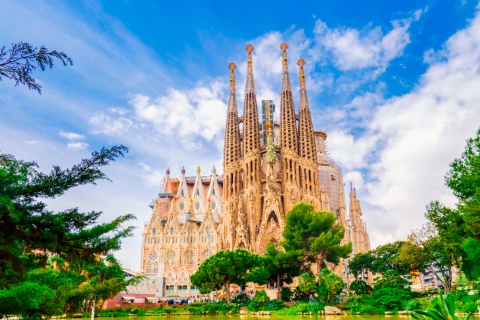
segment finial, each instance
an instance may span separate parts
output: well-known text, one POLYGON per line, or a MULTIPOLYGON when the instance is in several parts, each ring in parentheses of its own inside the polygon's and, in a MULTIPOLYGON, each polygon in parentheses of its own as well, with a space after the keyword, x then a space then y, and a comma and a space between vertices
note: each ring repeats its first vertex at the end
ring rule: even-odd
POLYGON ((167 167, 166 174, 166 175, 170 175, 170 171, 169 167, 167 167))
POLYGON ((282 50, 282 62, 284 71, 287 71, 287 56, 286 51, 288 47, 288 46, 285 42, 280 45, 280 49, 282 50))
POLYGON ((254 49, 253 45, 249 44, 248 44, 246 48, 246 49, 248 53, 248 67, 251 68, 252 66, 252 52, 254 49))
POLYGON ((233 63, 230 63, 228 67, 231 71, 230 76, 230 93, 233 94, 235 93, 235 75, 234 71, 236 68, 236 64, 232 62, 233 63))
POLYGON ((212 168, 212 173, 215 174, 216 172, 215 164, 212 168))
POLYGON ((185 173, 185 169, 186 168, 182 167, 181 174, 184 175, 185 173))
POLYGON ((196 170, 197 174, 200 174, 201 170, 200 166, 198 166, 196 170))
POLYGON ((297 64, 300 68, 299 73, 299 79, 302 84, 304 84, 305 80, 304 68, 302 67, 306 64, 305 63, 304 59, 300 58, 297 63, 297 64))

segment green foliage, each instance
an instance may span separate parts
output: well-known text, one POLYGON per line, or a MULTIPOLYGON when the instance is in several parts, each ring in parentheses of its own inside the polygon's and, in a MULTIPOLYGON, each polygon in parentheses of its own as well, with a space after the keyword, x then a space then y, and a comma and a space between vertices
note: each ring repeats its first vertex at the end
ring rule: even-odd
POLYGON ((355 294, 362 295, 369 294, 373 292, 373 288, 366 282, 364 280, 358 279, 351 282, 349 289, 355 292, 355 294))
POLYGON ((342 278, 341 278, 328 269, 324 267, 321 271, 318 277, 318 283, 317 290, 318 298, 322 301, 327 305, 333 303, 334 297, 340 294, 344 286, 342 278))
POLYGON ((265 256, 259 257, 257 265, 250 272, 248 276, 248 281, 254 282, 261 285, 271 282, 276 282, 279 290, 280 290, 280 282, 284 282, 289 284, 293 282, 293 278, 299 275, 300 267, 291 261, 297 258, 291 254, 293 253, 284 252, 277 249, 273 243, 268 243, 266 249, 265 256))
MULTIPOLYGON (((440 295, 436 297, 429 301, 423 298, 421 302, 423 309, 411 312, 411 316, 415 319, 420 320, 425 320, 429 319, 438 320, 457 320, 461 319, 456 316, 455 311, 455 303, 453 295, 447 294, 444 297, 440 292, 440 295)), ((465 319, 466 320, 470 319, 468 314, 465 319)))
POLYGON ((227 296, 227 300, 230 301, 230 284, 236 284, 243 287, 248 280, 249 271, 258 266, 259 262, 259 256, 242 249, 238 249, 231 252, 227 250, 218 252, 204 261, 195 274, 191 275, 190 280, 192 284, 198 287, 201 293, 208 293, 214 290, 218 290, 224 286, 227 296))
POLYGON ((320 302, 315 300, 310 300, 312 301, 304 302, 298 302, 294 305, 288 308, 282 309, 277 312, 278 315, 290 315, 307 314, 312 313, 317 315, 319 311, 323 310, 325 306, 320 302))
POLYGON ((55 213, 47 209, 47 205, 40 200, 47 198, 52 199, 62 195, 68 190, 80 185, 95 184, 97 180, 109 180, 99 169, 129 151, 125 146, 115 146, 111 148, 92 153, 92 157, 87 159, 69 169, 63 170, 56 165, 49 174, 38 171, 36 163, 18 160, 9 155, 0 154, 0 257, 0 283, 1 299, 11 298, 11 302, 0 303, 0 315, 19 314, 31 317, 50 316, 62 309, 66 311, 79 304, 75 297, 83 290, 81 286, 86 278, 82 273, 89 266, 97 262, 97 256, 120 248, 121 239, 132 234, 133 227, 122 227, 124 222, 134 219, 134 215, 125 215, 106 223, 98 223, 101 212, 82 213, 74 208, 55 213), (28 287, 32 293, 17 299, 28 287), (16 299, 22 302, 15 304, 16 299))
POLYGON ((315 293, 317 286, 317 284, 315 280, 315 276, 312 274, 307 272, 302 274, 301 274, 298 279, 299 283, 297 289, 303 294, 301 295, 305 297, 308 299, 315 293))
POLYGON ((336 217, 331 212, 319 211, 315 211, 313 206, 304 202, 300 202, 293 207, 286 215, 286 223, 282 234, 284 239, 281 243, 286 252, 297 258, 292 260, 292 262, 303 267, 303 272, 308 271, 311 263, 316 263, 323 267, 325 266, 325 262, 330 262, 335 264, 339 263, 340 258, 345 258, 351 253, 352 249, 351 243, 342 246, 340 243, 344 236, 345 231, 343 226, 336 224, 336 217))
POLYGON ((270 299, 269 298, 264 290, 259 290, 261 291, 256 291, 254 296, 251 301, 249 305, 249 310, 256 311, 262 310, 266 308, 269 304, 270 303, 270 299))
POLYGON ((479 311, 480 301, 480 295, 478 290, 472 289, 473 290, 468 289, 466 290, 460 290, 454 291, 451 293, 453 297, 454 295, 456 309, 464 313, 476 313, 479 311))
POLYGON ((394 310, 402 310, 402 302, 405 301, 411 300, 412 296, 410 291, 401 288, 395 287, 386 287, 374 290, 369 300, 370 305, 382 308, 389 311, 394 310))
POLYGON ((403 303, 402 304, 402 310, 411 311, 419 309, 421 306, 419 300, 415 299, 411 299, 411 300, 406 301, 403 303))
POLYGON ((461 269, 469 279, 480 279, 480 256, 478 253, 480 245, 480 128, 475 137, 467 140, 467 145, 463 154, 451 164, 451 169, 446 177, 446 182, 448 186, 459 200, 457 210, 463 219, 462 228, 464 232, 461 250, 456 253, 457 257, 460 253, 462 257, 461 269))
POLYGON ((281 297, 283 301, 290 301, 294 293, 290 288, 286 287, 285 287, 281 289, 281 297))
POLYGON ((241 305, 248 305, 250 301, 250 299, 247 294, 243 293, 240 294, 235 296, 233 300, 232 301, 233 303, 241 305))
POLYGON ((25 42, 18 42, 8 49, 4 45, 0 50, 0 82, 3 77, 14 80, 16 86, 20 84, 25 85, 30 89, 36 90, 40 95, 41 91, 41 85, 30 75, 38 66, 43 72, 47 67, 52 68, 54 64, 53 62, 55 58, 61 61, 64 66, 71 65, 73 64, 72 59, 64 53, 56 51, 50 51, 42 45, 40 49, 34 47, 30 44, 25 42))

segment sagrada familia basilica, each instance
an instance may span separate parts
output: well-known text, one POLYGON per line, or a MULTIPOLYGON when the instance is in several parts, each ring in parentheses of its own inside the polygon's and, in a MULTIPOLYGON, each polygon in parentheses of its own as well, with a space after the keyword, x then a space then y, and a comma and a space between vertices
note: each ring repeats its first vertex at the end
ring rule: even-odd
MULTIPOLYGON (((253 45, 246 46, 248 54, 248 67, 244 101, 243 116, 239 113, 236 96, 235 63, 230 64, 230 90, 226 121, 223 167, 223 175, 217 173, 217 169, 213 167, 210 175, 202 175, 201 169, 197 168, 196 175, 188 176, 183 168, 180 177, 173 177, 167 168, 161 192, 151 205, 152 213, 149 223, 145 225, 141 254, 141 273, 150 279, 143 293, 155 293, 159 296, 197 294, 199 290, 190 284, 189 278, 203 261, 220 250, 232 250, 240 248, 262 255, 268 242, 280 243, 287 212, 299 201, 311 203, 316 209, 333 212, 346 231, 343 243, 353 242, 353 253, 370 251, 370 243, 365 224, 362 219, 362 211, 354 188, 350 187, 350 201, 348 218, 344 190, 342 170, 327 154, 325 143, 327 136, 326 132, 314 130, 306 87, 304 71, 305 60, 301 59, 297 62, 299 69, 300 97, 298 114, 294 104, 287 57, 287 44, 280 45, 283 65, 279 121, 274 120, 275 102, 270 100, 261 101, 261 120, 259 116, 252 63, 253 45)), ((340 265, 333 269, 345 279, 348 275, 340 265)))

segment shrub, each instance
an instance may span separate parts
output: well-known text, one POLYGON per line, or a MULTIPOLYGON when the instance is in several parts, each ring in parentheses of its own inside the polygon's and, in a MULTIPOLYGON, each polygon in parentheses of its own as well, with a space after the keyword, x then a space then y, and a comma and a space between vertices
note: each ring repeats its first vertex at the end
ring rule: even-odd
POLYGON ((369 300, 371 305, 390 311, 394 310, 398 310, 402 309, 402 301, 406 301, 411 300, 412 297, 410 291, 396 287, 390 288, 385 288, 374 290, 374 291, 369 300))
POLYGON ((266 307, 270 301, 270 300, 265 291, 261 290, 256 292, 252 300, 249 305, 249 309, 254 311, 258 311, 266 307))
POLYGON ((294 292, 289 288, 287 287, 285 287, 281 289, 281 296, 282 300, 288 302, 289 300, 290 302, 294 292))
POLYGON ((234 297, 234 299, 232 301, 233 303, 243 305, 249 305, 247 304, 251 301, 250 300, 247 294, 243 293, 234 297))

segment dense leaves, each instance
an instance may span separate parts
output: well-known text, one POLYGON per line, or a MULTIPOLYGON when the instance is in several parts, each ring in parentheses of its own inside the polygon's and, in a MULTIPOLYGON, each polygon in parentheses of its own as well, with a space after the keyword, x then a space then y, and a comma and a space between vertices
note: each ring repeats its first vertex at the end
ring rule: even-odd
MULTIPOLYGON (((107 254, 111 250, 119 249, 123 238, 131 235, 133 227, 123 227, 124 222, 134 219, 134 215, 126 214, 106 223, 98 223, 101 212, 79 212, 78 208, 70 208, 60 212, 51 212, 41 199, 58 197, 74 187, 89 184, 94 184, 99 180, 109 180, 100 169, 128 151, 125 146, 116 146, 94 153, 87 159, 69 169, 63 170, 55 165, 50 173, 39 172, 36 162, 26 162, 5 154, 0 154, 0 297, 11 297, 9 303, 0 303, 0 314, 18 314, 32 317, 52 315, 54 310, 62 309, 69 298, 64 294, 85 281, 84 270, 98 264, 98 254, 107 254), (21 297, 22 304, 15 304, 16 299, 26 290, 30 290, 32 294, 21 297), (45 301, 56 302, 55 307, 45 301)), ((112 292, 120 288, 116 286, 112 292)))
POLYGON ((291 209, 286 215, 286 224, 282 234, 284 239, 281 243, 287 253, 297 257, 297 261, 292 260, 292 263, 297 263, 302 266, 303 271, 309 271, 311 263, 316 263, 320 267, 324 267, 327 262, 338 264, 341 258, 345 258, 351 253, 352 249, 351 243, 344 245, 339 245, 345 234, 344 227, 336 223, 336 218, 332 213, 323 211, 314 211, 314 207, 310 204, 300 202, 291 209))
POLYGON ((36 68, 40 68, 43 72, 47 67, 52 68, 54 64, 54 59, 60 60, 64 66, 71 65, 73 64, 72 60, 68 55, 63 52, 59 52, 55 50, 50 51, 42 45, 39 49, 26 42, 20 42, 13 44, 8 50, 4 45, 0 50, 0 82, 3 77, 14 80, 16 86, 20 84, 25 85, 30 89, 36 90, 40 95, 41 91, 41 84, 30 75, 36 68))
POLYGON ((243 287, 247 281, 250 281, 248 277, 250 270, 254 269, 259 263, 259 257, 256 255, 242 249, 238 249, 233 251, 220 251, 207 259, 201 264, 196 273, 190 276, 190 280, 192 284, 198 287, 201 293, 206 293, 223 288, 225 289, 227 296, 227 300, 230 301, 230 284, 236 284, 243 287))

